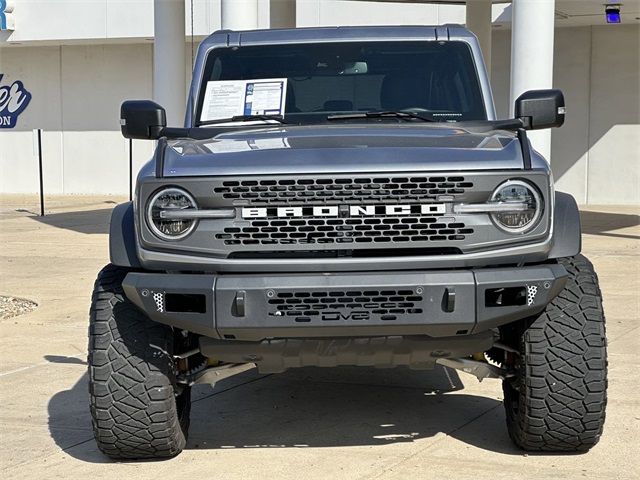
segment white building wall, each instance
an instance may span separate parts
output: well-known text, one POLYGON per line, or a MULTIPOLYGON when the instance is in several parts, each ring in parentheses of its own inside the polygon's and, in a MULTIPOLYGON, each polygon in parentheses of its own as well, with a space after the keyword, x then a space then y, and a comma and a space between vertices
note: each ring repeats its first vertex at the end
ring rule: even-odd
MULTIPOLYGON (((632 25, 593 26, 556 29, 556 43, 554 61, 554 86, 563 90, 568 108, 565 125, 552 131, 551 163, 558 190, 571 193, 580 204, 640 204, 640 27, 632 25)), ((494 31, 492 81, 498 117, 506 117, 508 113, 510 31, 494 31)))
POLYGON ((153 6, 153 0, 19 0, 14 11, 16 29, 9 38, 14 42, 34 41, 104 39, 126 37, 153 37, 153 15, 149 15, 153 6))
POLYGON ((556 181, 556 189, 563 191, 570 191, 579 203, 588 203, 586 186, 590 120, 589 115, 591 72, 591 27, 579 27, 581 28, 557 29, 555 39, 558 44, 554 61, 554 86, 563 90, 568 110, 565 125, 552 131, 551 142, 551 162, 556 181))
MULTIPOLYGON (((0 192, 36 192, 38 188, 37 156, 34 150, 32 129, 40 128, 44 130, 43 141, 44 188, 47 193, 93 193, 122 194, 128 192, 128 141, 121 136, 119 125, 119 105, 126 98, 150 98, 152 82, 152 45, 108 45, 10 48, 1 50, 0 69, 9 83, 20 78, 32 95, 31 103, 21 115, 17 127, 10 130, 0 129, 0 192)), ((151 156, 152 142, 134 142, 134 164, 137 170, 151 156)))
POLYGON ((465 20, 465 7, 461 5, 444 5, 409 3, 396 3, 373 1, 316 0, 298 0, 297 7, 297 27, 312 26, 360 25, 417 25, 424 24, 428 25, 448 23, 458 23, 463 24, 465 20))
MULTIPOLYGON (((123 41, 148 38, 153 40, 154 32, 154 0, 19 0, 14 11, 16 29, 12 32, 0 32, 0 41, 8 39, 12 42, 39 42, 45 44, 63 41, 67 42, 80 41, 84 43, 88 41, 123 41)), ((193 0, 193 32, 195 36, 206 36, 221 27, 221 0, 193 0)), ((272 22, 270 12, 270 7, 277 14, 291 7, 292 0, 258 0, 258 28, 270 28, 272 22)), ((191 34, 191 0, 161 0, 168 2, 184 3, 186 9, 185 24, 187 33, 191 34)), ((273 23, 277 26, 279 20, 274 18, 273 23)), ((245 0, 231 0, 239 3, 245 0)))
MULTIPOLYGON (((48 43, 60 41, 94 41, 153 38, 154 34, 153 0, 19 0, 14 11, 16 30, 12 32, 0 32, 0 39, 8 38, 12 42, 41 42, 48 43)), ((219 28, 221 23, 220 4, 221 0, 193 0, 194 34, 200 36, 206 35, 219 28)), ((187 31, 191 32, 190 21, 190 0, 162 0, 169 2, 180 2, 185 4, 187 14, 185 20, 187 31)), ((268 29, 267 18, 261 25, 268 29)), ((260 18, 266 15, 263 11, 260 18)))
POLYGON ((38 160, 35 154, 33 137, 31 129, 36 127, 45 129, 43 140, 47 153, 47 161, 44 165, 45 188, 61 193, 63 182, 63 162, 60 81, 60 47, 43 47, 23 49, 0 49, 0 73, 4 73, 3 84, 10 84, 17 79, 24 79, 26 89, 34 94, 31 103, 21 115, 15 128, 11 129, 0 129, 0 193, 21 192, 36 192, 38 188, 38 160))
POLYGON ((591 63, 589 150, 587 160, 587 203, 625 203, 629 200, 640 204, 640 27, 628 25, 611 35, 610 30, 605 27, 593 27, 591 43, 592 48, 591 63))
MULTIPOLYGON (((127 41, 122 39, 101 45, 74 45, 74 40, 62 46, 20 46, 0 47, 0 73, 4 74, 3 84, 21 79, 33 96, 32 102, 22 114, 16 129, 0 130, 0 192, 37 192, 37 158, 34 154, 32 128, 44 128, 45 191, 49 193, 91 193, 124 194, 128 192, 128 142, 119 134, 118 111, 122 99, 152 97, 152 43, 142 38, 127 41)), ((558 189, 572 193, 579 203, 640 203, 640 27, 631 25, 556 28, 554 85, 566 93, 568 112, 566 125, 553 131, 551 161, 558 189)), ((464 21, 464 8, 459 6, 394 4, 378 2, 348 2, 336 0, 297 0, 297 25, 376 24, 427 24, 464 21)), ((125 35, 134 24, 140 37, 151 36, 145 22, 153 23, 149 11, 153 0, 59 0, 55 24, 60 19, 59 8, 67 4, 92 4, 94 9, 107 4, 101 28, 89 12, 85 23, 94 27, 82 34, 90 38, 100 35, 125 35), (127 5, 131 16, 117 20, 127 5)), ((492 82, 498 115, 506 118, 509 108, 510 30, 495 29, 493 40, 492 82)), ((220 27, 220 0, 194 0, 195 33, 197 38, 220 27)), ((42 19, 50 0, 20 0, 23 18, 28 7, 37 19, 42 19)), ((134 160, 136 169, 151 156, 153 142, 135 141, 134 160)), ((66 39, 76 26, 59 27, 41 36, 45 44, 56 34, 66 39)), ((37 31, 25 21, 13 35, 38 35, 37 31)), ((267 8, 260 8, 259 26, 268 26, 270 21, 267 8)), ((191 46, 187 42, 187 64, 191 62, 191 46)))

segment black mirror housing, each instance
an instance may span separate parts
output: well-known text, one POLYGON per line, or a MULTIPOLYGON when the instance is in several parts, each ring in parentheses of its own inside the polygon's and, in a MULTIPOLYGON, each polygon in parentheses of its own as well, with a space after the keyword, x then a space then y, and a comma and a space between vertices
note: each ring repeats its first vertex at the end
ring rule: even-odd
POLYGON ((121 131, 124 137, 130 139, 156 140, 162 136, 162 133, 166 126, 166 113, 164 108, 153 101, 147 100, 130 100, 122 103, 120 117, 121 131))
POLYGON ((523 122, 524 128, 530 130, 543 129, 562 126, 565 118, 565 103, 562 91, 555 89, 549 89, 545 90, 531 90, 524 93, 518 97, 515 103, 515 117, 519 119, 523 122))

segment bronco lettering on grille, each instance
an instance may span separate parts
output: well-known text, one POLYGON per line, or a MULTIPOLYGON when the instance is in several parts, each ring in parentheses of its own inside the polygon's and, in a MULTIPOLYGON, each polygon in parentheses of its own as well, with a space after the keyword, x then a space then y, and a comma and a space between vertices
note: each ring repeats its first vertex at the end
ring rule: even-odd
POLYGON ((355 205, 349 206, 324 206, 302 207, 248 207, 242 208, 242 217, 251 219, 260 218, 316 217, 360 217, 394 215, 437 214, 446 214, 446 204, 433 204, 409 205, 369 205, 359 206, 355 205))

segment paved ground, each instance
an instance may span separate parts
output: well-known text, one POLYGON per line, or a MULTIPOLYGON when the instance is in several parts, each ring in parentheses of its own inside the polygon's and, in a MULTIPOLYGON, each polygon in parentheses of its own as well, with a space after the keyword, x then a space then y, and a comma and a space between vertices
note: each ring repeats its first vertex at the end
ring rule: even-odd
POLYGON ((0 465, 2 478, 146 478, 301 479, 400 479, 436 477, 440 479, 485 478, 640 478, 640 399, 639 392, 640 303, 639 208, 591 207, 583 211, 585 253, 593 260, 601 277, 608 323, 610 369, 608 417, 602 442, 587 455, 525 455, 512 446, 506 434, 499 382, 487 380, 483 382, 442 369, 424 373, 345 368, 334 370, 306 369, 275 376, 259 376, 251 371, 216 385, 196 387, 188 448, 180 457, 166 462, 113 464, 99 453, 93 441, 87 405, 86 340, 88 303, 94 275, 107 260, 107 227, 110 207, 121 199, 74 197, 50 199, 46 218, 34 216, 38 203, 33 197, 0 196, 0 293, 35 300, 40 306, 33 312, 0 322, 0 465))

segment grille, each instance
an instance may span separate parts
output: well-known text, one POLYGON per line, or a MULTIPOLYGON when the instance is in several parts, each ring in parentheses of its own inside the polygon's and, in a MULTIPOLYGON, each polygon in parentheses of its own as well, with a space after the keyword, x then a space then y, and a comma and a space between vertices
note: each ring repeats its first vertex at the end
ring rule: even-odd
POLYGON ((460 176, 428 176, 404 177, 329 178, 316 178, 269 180, 224 181, 221 186, 214 188, 215 193, 222 194, 223 198, 232 200, 237 204, 266 205, 284 204, 290 205, 316 203, 327 204, 337 203, 344 204, 356 204, 366 202, 380 202, 387 203, 413 201, 435 200, 439 195, 446 195, 455 198, 462 195, 469 189, 473 187, 473 183, 460 176))
POLYGON ((415 316, 423 313, 422 304, 423 299, 421 290, 415 292, 409 288, 393 290, 306 291, 280 291, 272 293, 272 297, 268 299, 269 315, 274 316, 281 316, 299 323, 307 323, 313 320, 328 321, 347 321, 370 320, 395 321, 404 316, 415 316))
POLYGON ((249 226, 241 227, 237 226, 224 228, 223 233, 216 234, 216 238, 224 241, 225 245, 264 245, 331 244, 403 243, 425 241, 462 241, 475 231, 460 222, 446 222, 439 216, 408 216, 386 217, 379 218, 295 219, 252 220, 249 226))

